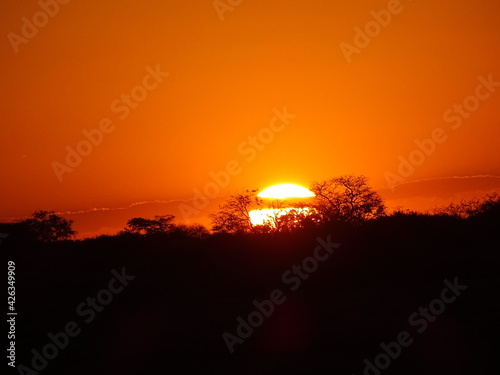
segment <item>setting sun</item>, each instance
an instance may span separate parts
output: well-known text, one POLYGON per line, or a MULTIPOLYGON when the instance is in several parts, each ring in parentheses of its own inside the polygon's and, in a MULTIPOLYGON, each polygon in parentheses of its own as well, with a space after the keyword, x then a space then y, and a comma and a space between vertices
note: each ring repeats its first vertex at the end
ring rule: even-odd
MULTIPOLYGON (((310 213, 310 209, 306 207, 299 208, 293 207, 270 207, 265 209, 252 210, 249 214, 252 225, 264 225, 268 224, 274 227, 275 223, 274 220, 283 216, 291 214, 306 215, 310 213)), ((257 195, 258 197, 284 200, 290 198, 308 198, 313 197, 316 195, 308 189, 299 185, 291 184, 278 184, 265 189, 257 195)))
POLYGON ((293 184, 281 184, 279 185, 275 185, 264 190, 258 194, 259 197, 264 198, 274 198, 278 199, 293 198, 302 198, 313 197, 314 193, 307 189, 301 186, 293 184))

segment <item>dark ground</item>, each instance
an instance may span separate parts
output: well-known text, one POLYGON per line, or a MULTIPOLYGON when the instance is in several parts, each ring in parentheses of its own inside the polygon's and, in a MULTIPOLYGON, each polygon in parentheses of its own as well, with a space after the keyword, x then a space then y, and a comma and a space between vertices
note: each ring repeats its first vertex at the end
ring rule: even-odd
MULTIPOLYGON (((40 351, 49 342, 48 333, 62 331, 68 322, 75 321, 81 330, 40 374, 156 374, 364 374, 365 357, 372 361, 382 352, 380 344, 395 341, 400 331, 407 331, 414 341, 380 374, 498 374, 499 324, 500 301, 499 284, 500 218, 492 215, 466 220, 432 216, 404 216, 381 219, 356 228, 334 226, 320 230, 280 235, 213 236, 204 240, 167 236, 141 238, 132 236, 106 237, 78 242, 39 244, 11 236, 0 244, 6 259, 16 261, 16 304, 17 312, 16 363, 32 368, 32 348, 40 351), (274 313, 230 354, 222 336, 225 331, 235 335, 239 316, 246 320, 255 307, 251 302, 265 300, 277 288, 284 292, 287 301, 276 307, 274 313), (283 273, 313 254, 317 236, 326 240, 328 235, 342 245, 293 291, 282 279, 283 273), (89 324, 84 321, 90 315, 77 314, 76 307, 108 286, 114 268, 119 272, 124 268, 134 278, 89 324), (445 280, 455 280, 468 287, 421 333, 408 321, 411 315, 441 296, 445 280)), ((8 373, 19 373, 8 366, 8 373)), ((372 369, 366 374, 378 374, 372 369)))

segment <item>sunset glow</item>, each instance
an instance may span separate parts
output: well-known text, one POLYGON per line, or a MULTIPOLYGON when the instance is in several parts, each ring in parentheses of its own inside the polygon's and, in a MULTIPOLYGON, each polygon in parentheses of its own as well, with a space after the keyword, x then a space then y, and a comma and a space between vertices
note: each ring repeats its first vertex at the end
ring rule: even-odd
POLYGON ((258 196, 262 198, 273 198, 277 199, 294 198, 301 198, 312 197, 315 195, 311 191, 301 186, 293 184, 280 184, 268 188, 259 193, 258 196))

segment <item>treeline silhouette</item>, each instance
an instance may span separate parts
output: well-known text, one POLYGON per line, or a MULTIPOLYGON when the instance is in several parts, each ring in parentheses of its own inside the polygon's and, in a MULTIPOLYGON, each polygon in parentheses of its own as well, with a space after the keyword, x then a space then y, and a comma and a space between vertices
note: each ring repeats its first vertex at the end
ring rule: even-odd
MULTIPOLYGON (((500 368, 497 359, 500 303, 498 298, 500 249, 500 199, 495 195, 482 199, 460 203, 426 213, 399 210, 391 214, 380 214, 361 220, 339 220, 350 211, 324 207, 331 220, 315 221, 285 229, 270 225, 271 230, 214 230, 176 224, 170 215, 130 219, 120 234, 73 241, 68 230, 62 232, 66 237, 54 241, 54 236, 37 233, 43 226, 23 223, 1 224, 0 232, 10 233, 1 243, 2 251, 16 261, 18 297, 17 306, 22 318, 18 322, 18 362, 29 366, 32 356, 31 349, 41 348, 48 342, 47 333, 61 331, 66 322, 79 319, 75 307, 108 285, 112 270, 125 270, 136 278, 99 313, 91 324, 81 323, 82 332, 43 370, 51 374, 143 374, 176 369, 179 373, 262 374, 452 374, 497 373, 500 368), (231 355, 223 336, 226 331, 236 336, 240 317, 245 321, 255 308, 254 301, 267 301, 275 288, 282 290, 287 299, 241 343, 235 344, 231 355), (441 296, 445 281, 456 279, 468 288, 439 314, 432 314, 424 333, 417 333, 408 318, 441 296), (409 331, 414 341, 383 370, 366 365, 365 359, 373 363, 382 350, 380 344, 395 342, 400 331, 409 331), (315 271, 304 271, 304 261, 313 256, 319 240, 341 244, 328 259, 318 263, 315 271), (305 275, 297 289, 292 291, 282 276, 300 266, 305 275)), ((56 221, 50 221, 71 230, 71 222, 56 221)), ((37 215, 41 221, 53 214, 37 215)))
MULTIPOLYGON (((498 212, 500 204, 500 196, 496 193, 467 201, 463 200, 444 207, 437 207, 426 212, 420 212, 399 208, 389 215, 381 197, 368 184, 368 179, 364 176, 347 175, 319 182, 313 182, 311 189, 315 195, 313 199, 305 203, 294 199, 284 199, 266 200, 258 197, 256 189, 229 195, 218 211, 210 214, 212 225, 210 230, 199 224, 183 224, 175 223, 175 216, 170 214, 157 215, 152 218, 135 217, 129 220, 124 228, 117 236, 137 235, 142 236, 165 235, 169 237, 206 238, 212 234, 256 234, 289 233, 297 231, 312 230, 334 226, 352 225, 357 226, 379 219, 411 217, 445 217, 466 219, 471 218, 494 219, 498 212), (262 225, 256 225, 251 222, 250 214, 251 210, 260 210, 265 209, 275 210, 262 225)), ((76 233, 73 229, 73 221, 65 219, 52 211, 39 211, 34 212, 31 218, 10 223, 0 223, 0 230, 10 235, 11 241, 34 241, 49 242, 74 240, 76 233)), ((109 237, 109 235, 100 235, 96 237, 109 237)))

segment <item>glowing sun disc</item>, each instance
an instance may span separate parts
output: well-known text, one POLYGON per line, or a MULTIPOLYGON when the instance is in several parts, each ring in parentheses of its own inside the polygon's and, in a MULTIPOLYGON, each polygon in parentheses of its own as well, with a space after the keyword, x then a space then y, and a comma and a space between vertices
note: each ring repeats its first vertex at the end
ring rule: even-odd
POLYGON ((281 184, 279 185, 275 185, 264 190, 258 194, 259 197, 264 198, 273 198, 277 199, 294 198, 301 198, 312 197, 316 195, 306 188, 298 185, 292 184, 281 184))

